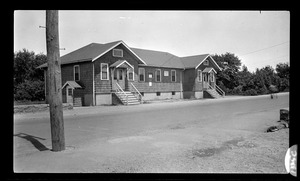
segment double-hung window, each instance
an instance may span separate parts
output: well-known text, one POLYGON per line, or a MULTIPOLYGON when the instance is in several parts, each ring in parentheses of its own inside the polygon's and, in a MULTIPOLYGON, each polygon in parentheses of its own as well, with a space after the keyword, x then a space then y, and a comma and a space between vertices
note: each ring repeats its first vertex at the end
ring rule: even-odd
POLYGON ((127 77, 129 81, 133 81, 134 79, 134 69, 133 68, 129 68, 127 71, 127 75, 128 73, 127 77))
POLYGON ((145 80, 145 69, 144 68, 140 68, 138 69, 139 77, 139 81, 144 82, 145 80))
POLYGON ((171 82, 176 82, 176 70, 171 70, 171 82))
POLYGON ((198 70, 198 82, 202 82, 202 71, 200 70, 198 70))
POLYGON ((73 69, 74 73, 74 81, 80 81, 80 69, 79 65, 74 65, 73 69))
POLYGON ((108 65, 107 63, 102 63, 100 64, 101 70, 101 80, 109 80, 109 75, 108 77, 109 72, 108 65))
POLYGON ((155 74, 156 82, 161 82, 161 70, 160 69, 156 69, 155 74))
POLYGON ((210 74, 210 81, 213 82, 214 82, 214 75, 212 71, 210 74))

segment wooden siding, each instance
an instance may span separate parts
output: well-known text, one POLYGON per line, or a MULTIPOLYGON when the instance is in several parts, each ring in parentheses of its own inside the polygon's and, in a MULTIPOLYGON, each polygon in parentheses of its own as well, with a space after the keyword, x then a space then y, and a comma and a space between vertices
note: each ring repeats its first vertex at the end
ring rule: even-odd
POLYGON ((109 80, 101 80, 101 72, 100 63, 108 63, 109 66, 115 62, 119 60, 125 60, 134 67, 134 80, 137 80, 138 68, 138 62, 125 47, 121 44, 114 48, 118 49, 122 49, 123 51, 123 57, 114 57, 112 54, 113 50, 110 51, 106 53, 106 54, 94 61, 94 66, 95 78, 94 76, 95 82, 95 91, 99 93, 107 93, 111 92, 112 85, 111 82, 111 68, 109 71, 109 80))
MULTIPOLYGON (((168 68, 163 68, 147 66, 140 66, 140 68, 144 68, 145 70, 145 82, 156 82, 155 74, 155 70, 160 69, 161 71, 161 81, 159 82, 166 83, 179 83, 181 82, 181 78, 180 74, 184 71, 182 69, 168 68), (171 81, 171 70, 176 70, 176 81, 174 82, 171 81), (169 75, 168 76, 164 76, 164 71, 168 71, 169 73, 169 75), (149 73, 152 73, 153 77, 151 78, 149 78, 149 73)), ((139 77, 137 78, 138 82, 139 82, 139 77)))

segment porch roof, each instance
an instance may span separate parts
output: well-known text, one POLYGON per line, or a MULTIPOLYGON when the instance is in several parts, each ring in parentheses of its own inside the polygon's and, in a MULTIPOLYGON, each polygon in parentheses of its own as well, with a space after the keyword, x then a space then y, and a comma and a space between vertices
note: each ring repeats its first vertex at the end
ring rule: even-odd
POLYGON ((121 68, 132 68, 134 67, 125 60, 119 60, 117 61, 111 65, 110 66, 110 67, 121 68))
POLYGON ((74 89, 78 88, 82 88, 77 82, 73 81, 67 81, 62 87, 62 89, 67 85, 71 86, 70 87, 74 89))
POLYGON ((212 71, 215 73, 217 73, 215 69, 211 67, 207 67, 202 71, 205 73, 210 73, 212 71))

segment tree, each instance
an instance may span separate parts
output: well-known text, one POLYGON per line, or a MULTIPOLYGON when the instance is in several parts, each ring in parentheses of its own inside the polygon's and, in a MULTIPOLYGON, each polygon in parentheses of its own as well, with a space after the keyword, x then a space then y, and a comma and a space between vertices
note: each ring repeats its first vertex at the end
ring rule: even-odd
POLYGON ((216 54, 211 57, 216 61, 216 62, 223 70, 219 73, 217 75, 217 85, 224 85, 228 91, 226 93, 229 91, 235 89, 233 88, 239 85, 239 83, 237 78, 237 74, 239 70, 241 65, 241 61, 238 57, 231 53, 227 52, 227 53, 219 55, 216 54))
POLYGON ((40 93, 45 91, 44 90, 44 74, 43 70, 39 69, 37 69, 38 66, 46 62, 46 55, 45 55, 41 53, 37 55, 32 51, 28 51, 27 49, 23 49, 22 51, 15 52, 14 55, 14 96, 15 100, 43 100, 44 98, 44 93, 40 93))
POLYGON ((280 78, 284 78, 289 79, 289 74, 290 68, 288 64, 289 63, 280 63, 276 65, 276 70, 277 74, 280 78))

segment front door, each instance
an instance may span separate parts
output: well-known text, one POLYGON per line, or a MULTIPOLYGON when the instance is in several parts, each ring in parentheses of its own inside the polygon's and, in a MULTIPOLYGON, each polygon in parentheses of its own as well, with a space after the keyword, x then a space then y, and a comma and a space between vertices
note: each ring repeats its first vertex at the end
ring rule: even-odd
POLYGON ((208 74, 207 73, 203 73, 203 86, 204 90, 208 89, 208 74))
POLYGON ((67 86, 66 89, 66 102, 69 103, 73 103, 73 89, 71 87, 67 86))
POLYGON ((215 88, 215 77, 213 72, 210 72, 208 75, 209 85, 213 88, 215 88))
POLYGON ((112 86, 115 91, 117 87, 116 88, 116 84, 117 82, 124 91, 125 89, 125 85, 126 73, 126 69, 124 68, 116 68, 113 72, 113 86, 112 86))

